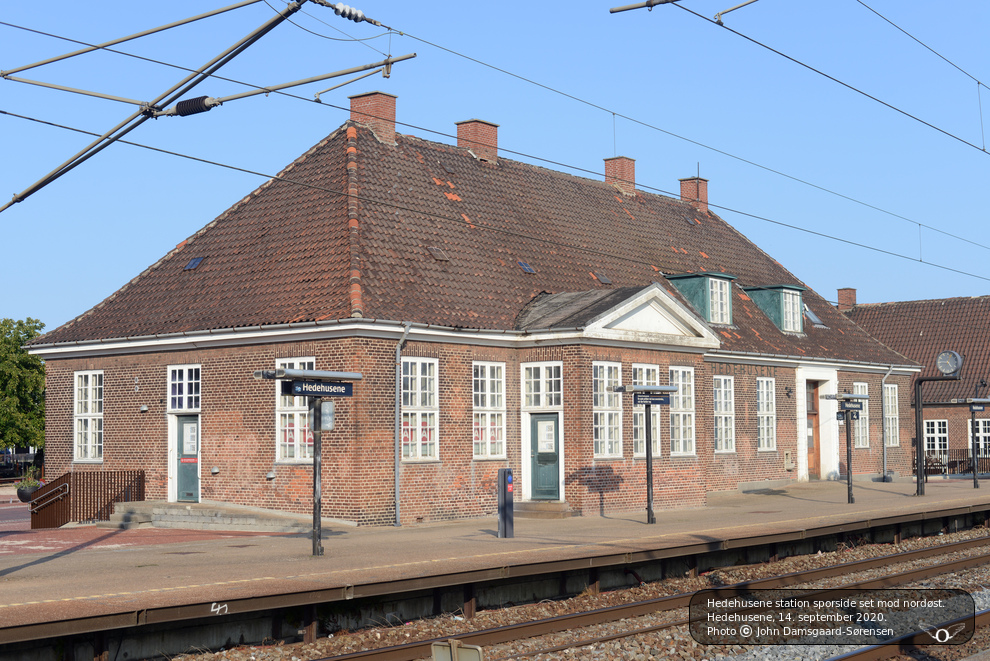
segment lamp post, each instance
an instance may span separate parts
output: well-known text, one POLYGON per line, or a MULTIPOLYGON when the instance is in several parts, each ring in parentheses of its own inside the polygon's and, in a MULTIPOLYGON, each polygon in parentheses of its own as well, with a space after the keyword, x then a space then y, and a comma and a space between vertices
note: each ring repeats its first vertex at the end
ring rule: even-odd
POLYGON ((646 465, 647 497, 647 524, 656 524, 653 504, 653 467, 652 438, 652 405, 670 405, 670 394, 678 390, 678 386, 666 386, 632 385, 630 386, 618 386, 610 388, 614 393, 631 392, 634 396, 634 405, 644 405, 644 413, 646 465))
POLYGON ((844 417, 846 429, 847 471, 847 502, 852 505, 854 501, 852 479, 852 436, 851 423, 854 419, 858 419, 864 405, 863 402, 868 400, 870 396, 863 394, 844 393, 836 396, 836 398, 839 402, 840 411, 839 415, 844 417))

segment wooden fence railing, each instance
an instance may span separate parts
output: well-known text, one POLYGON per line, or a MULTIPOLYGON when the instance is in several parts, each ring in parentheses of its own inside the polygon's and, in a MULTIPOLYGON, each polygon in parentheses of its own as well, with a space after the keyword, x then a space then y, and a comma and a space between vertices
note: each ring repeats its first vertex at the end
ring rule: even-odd
POLYGON ((145 500, 145 473, 141 470, 125 470, 121 471, 90 471, 68 473, 46 484, 34 493, 30 506, 32 529, 59 527, 69 522, 109 520, 114 503, 140 501, 145 500))

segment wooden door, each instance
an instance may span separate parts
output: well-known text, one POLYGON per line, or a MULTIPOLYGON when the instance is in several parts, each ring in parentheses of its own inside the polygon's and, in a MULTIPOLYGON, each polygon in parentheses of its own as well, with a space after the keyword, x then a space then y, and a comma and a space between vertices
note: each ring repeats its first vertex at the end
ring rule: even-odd
POLYGON ((818 383, 809 380, 806 384, 807 418, 806 422, 808 455, 808 468, 809 478, 820 479, 820 446, 819 423, 819 402, 818 383))

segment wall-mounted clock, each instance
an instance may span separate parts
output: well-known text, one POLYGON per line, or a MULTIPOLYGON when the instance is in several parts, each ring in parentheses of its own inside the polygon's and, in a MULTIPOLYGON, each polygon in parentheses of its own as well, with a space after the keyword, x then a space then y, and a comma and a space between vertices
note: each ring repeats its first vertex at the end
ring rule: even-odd
POLYGON ((963 360, 961 355, 955 351, 947 350, 940 353, 937 357, 936 362, 936 366, 941 373, 945 375, 952 375, 958 373, 962 366, 963 360))

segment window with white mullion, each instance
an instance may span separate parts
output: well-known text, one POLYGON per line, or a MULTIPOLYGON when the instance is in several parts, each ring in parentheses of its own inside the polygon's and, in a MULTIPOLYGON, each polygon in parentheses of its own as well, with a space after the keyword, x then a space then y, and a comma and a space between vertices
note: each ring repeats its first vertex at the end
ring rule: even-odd
POLYGON ((670 367, 669 372, 669 385, 677 387, 677 391, 671 393, 669 412, 670 418, 670 443, 672 455, 695 455, 694 394, 694 369, 687 367, 670 367))
MULTIPOLYGON (((990 453, 990 419, 982 419, 976 419, 976 443, 978 456, 985 459, 990 453)), ((972 455, 973 439, 973 431, 971 423, 967 422, 967 426, 969 430, 968 436, 969 440, 967 448, 970 456, 972 455)), ((980 467, 980 472, 986 472, 985 466, 981 462, 980 467)))
POLYGON ((473 450, 475 458, 505 458, 505 439, 504 428, 505 410, 504 387, 504 364, 476 362, 473 365, 473 450))
POLYGON ((200 365, 174 365, 168 367, 169 381, 169 403, 168 407, 170 412, 196 412, 200 411, 201 389, 201 370, 200 365))
POLYGON ((404 460, 438 460, 438 418, 437 363, 436 359, 412 358, 403 358, 402 363, 402 394, 401 433, 402 455, 404 460))
POLYGON ((601 458, 622 457, 621 424, 622 412, 621 393, 611 391, 617 386, 621 385, 621 363, 594 362, 592 367, 593 375, 593 421, 594 455, 601 458))
MULTIPOLYGON (((311 461, 313 457, 314 440, 310 424, 307 396, 281 395, 282 381, 276 381, 276 402, 278 461, 311 461)), ((315 370, 315 357, 301 357, 276 360, 276 369, 315 370)))
POLYGON ((925 420, 925 452, 940 453, 946 452, 948 448, 948 441, 947 420, 925 420))
MULTIPOLYGON (((645 405, 633 405, 633 430, 634 456, 646 456, 646 448, 645 405)), ((634 364, 632 368, 632 385, 659 386, 659 365, 652 365, 634 364)), ((660 452, 660 436, 659 432, 660 406, 651 406, 651 426, 652 452, 654 456, 658 456, 660 452)))
POLYGON ((709 291, 709 322, 717 324, 727 324, 731 323, 731 315, 730 298, 731 284, 728 280, 708 277, 709 291))
POLYGON ((885 444, 889 447, 894 447, 899 446, 899 418, 898 395, 898 384, 883 384, 883 394, 884 398, 883 405, 885 444))
POLYGON ((523 402, 526 409, 558 409, 562 402, 562 367, 560 363, 534 363, 522 365, 522 377, 524 392, 523 402))
POLYGON ((76 372, 74 376, 75 385, 74 392, 74 461, 103 461, 103 371, 87 371, 85 372, 76 372))
MULTIPOLYGON (((860 400, 863 404, 862 409, 859 413, 859 419, 853 421, 854 427, 854 447, 861 448, 865 448, 869 447, 869 399, 860 400)), ((864 382, 855 382, 853 385, 853 394, 868 396, 868 384, 864 382)))
POLYGON ((782 330, 793 332, 802 332, 802 304, 801 293, 796 291, 783 290, 781 293, 782 297, 782 330))
POLYGON ((715 376, 713 394, 714 428, 714 438, 715 452, 735 452, 734 385, 734 377, 728 376, 715 376))
POLYGON ((757 378, 757 404, 758 450, 776 450, 776 395, 775 378, 757 378))

